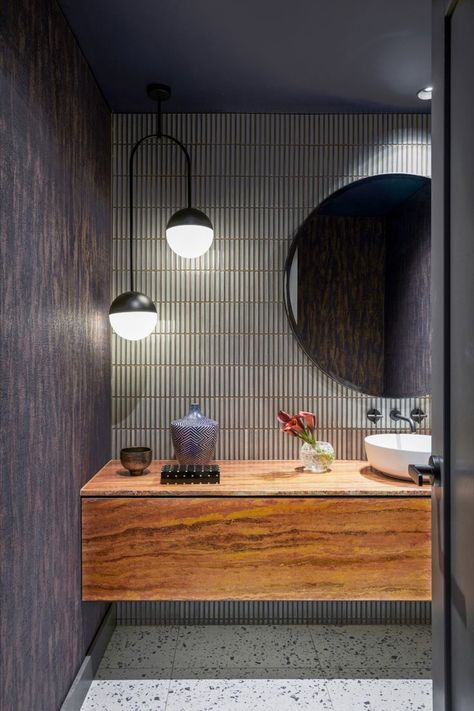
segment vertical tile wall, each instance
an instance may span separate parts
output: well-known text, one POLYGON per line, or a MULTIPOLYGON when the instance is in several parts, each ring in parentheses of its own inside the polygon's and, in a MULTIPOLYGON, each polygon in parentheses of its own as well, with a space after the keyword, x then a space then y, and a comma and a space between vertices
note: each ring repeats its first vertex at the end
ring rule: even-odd
MULTIPOLYGON (((172 457, 169 421, 185 414, 191 402, 201 403, 204 413, 220 421, 217 458, 297 458, 297 441, 278 432, 275 416, 279 408, 316 410, 319 420, 319 438, 333 442, 338 458, 363 458, 363 437, 375 427, 366 420, 366 411, 375 405, 385 414, 378 431, 392 428, 387 414, 392 405, 408 412, 416 403, 429 413, 429 397, 410 400, 384 400, 359 394, 331 380, 309 361, 294 339, 286 317, 283 295, 284 266, 288 247, 298 226, 323 198, 349 182, 378 173, 404 172, 430 176, 430 118, 424 114, 165 114, 164 128, 188 145, 193 161, 193 204, 208 213, 215 226, 215 242, 209 253, 197 261, 181 260, 166 247, 165 226, 170 215, 185 204, 184 162, 178 150, 170 145, 161 146, 153 140, 139 152, 136 164, 137 287, 155 300, 159 314, 156 332, 142 342, 130 343, 113 336, 113 448, 116 455, 122 445, 151 445, 157 458, 172 457)), ((114 295, 128 288, 127 207, 128 154, 136 139, 155 130, 154 114, 122 114, 114 117, 113 144, 114 248, 114 295)))

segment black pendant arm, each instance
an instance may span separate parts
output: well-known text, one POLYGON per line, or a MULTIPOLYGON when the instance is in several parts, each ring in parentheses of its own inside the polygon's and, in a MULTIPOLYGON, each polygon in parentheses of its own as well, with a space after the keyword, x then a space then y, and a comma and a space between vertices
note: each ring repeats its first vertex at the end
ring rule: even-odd
POLYGON ((187 178, 187 188, 188 202, 187 207, 191 208, 192 197, 191 174, 191 161, 190 156, 184 144, 174 137, 170 135, 165 134, 161 134, 161 137, 169 140, 173 142, 181 149, 184 154, 186 160, 187 178))
POLYGON ((129 243, 130 265, 130 290, 134 292, 134 274, 133 251, 134 227, 134 157, 139 147, 147 140, 151 138, 162 139, 167 139, 173 142, 181 149, 184 154, 186 162, 188 207, 190 208, 192 196, 191 191, 191 160, 188 152, 185 146, 177 139, 172 136, 161 133, 161 114, 159 114, 158 129, 158 133, 154 133, 143 137, 136 142, 129 156, 129 243))
POLYGON ((129 156, 129 247, 130 269, 130 291, 134 291, 134 274, 133 251, 134 227, 134 157, 139 147, 147 140, 158 136, 154 133, 143 137, 136 142, 129 156))

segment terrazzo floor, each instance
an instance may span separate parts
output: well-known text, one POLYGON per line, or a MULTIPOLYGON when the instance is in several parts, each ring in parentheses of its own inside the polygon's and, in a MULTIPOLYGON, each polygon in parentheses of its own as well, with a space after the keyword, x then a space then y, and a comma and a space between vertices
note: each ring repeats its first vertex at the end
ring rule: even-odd
POLYGON ((302 709, 337 711, 431 711, 431 630, 424 626, 300 626, 118 626, 111 639, 81 711, 290 711, 302 709))

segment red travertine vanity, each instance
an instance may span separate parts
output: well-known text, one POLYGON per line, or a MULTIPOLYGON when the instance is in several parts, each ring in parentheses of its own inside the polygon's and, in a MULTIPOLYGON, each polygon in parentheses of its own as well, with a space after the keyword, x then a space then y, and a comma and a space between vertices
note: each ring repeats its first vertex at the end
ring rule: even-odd
POLYGON ((431 513, 430 488, 382 477, 361 461, 335 461, 331 472, 320 474, 302 471, 297 461, 221 461, 221 484, 160 484, 161 461, 154 461, 146 475, 132 478, 117 461, 110 461, 82 489, 82 592, 83 600, 430 600, 431 596, 431 513))

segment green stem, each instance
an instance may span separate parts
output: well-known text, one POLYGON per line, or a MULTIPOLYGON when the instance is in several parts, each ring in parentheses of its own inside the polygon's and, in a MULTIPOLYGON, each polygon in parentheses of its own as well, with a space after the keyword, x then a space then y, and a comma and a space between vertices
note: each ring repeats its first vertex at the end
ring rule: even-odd
POLYGON ((297 435, 300 439, 309 444, 313 446, 317 445, 316 444, 316 440, 314 436, 307 431, 303 432, 305 433, 300 433, 297 435))

